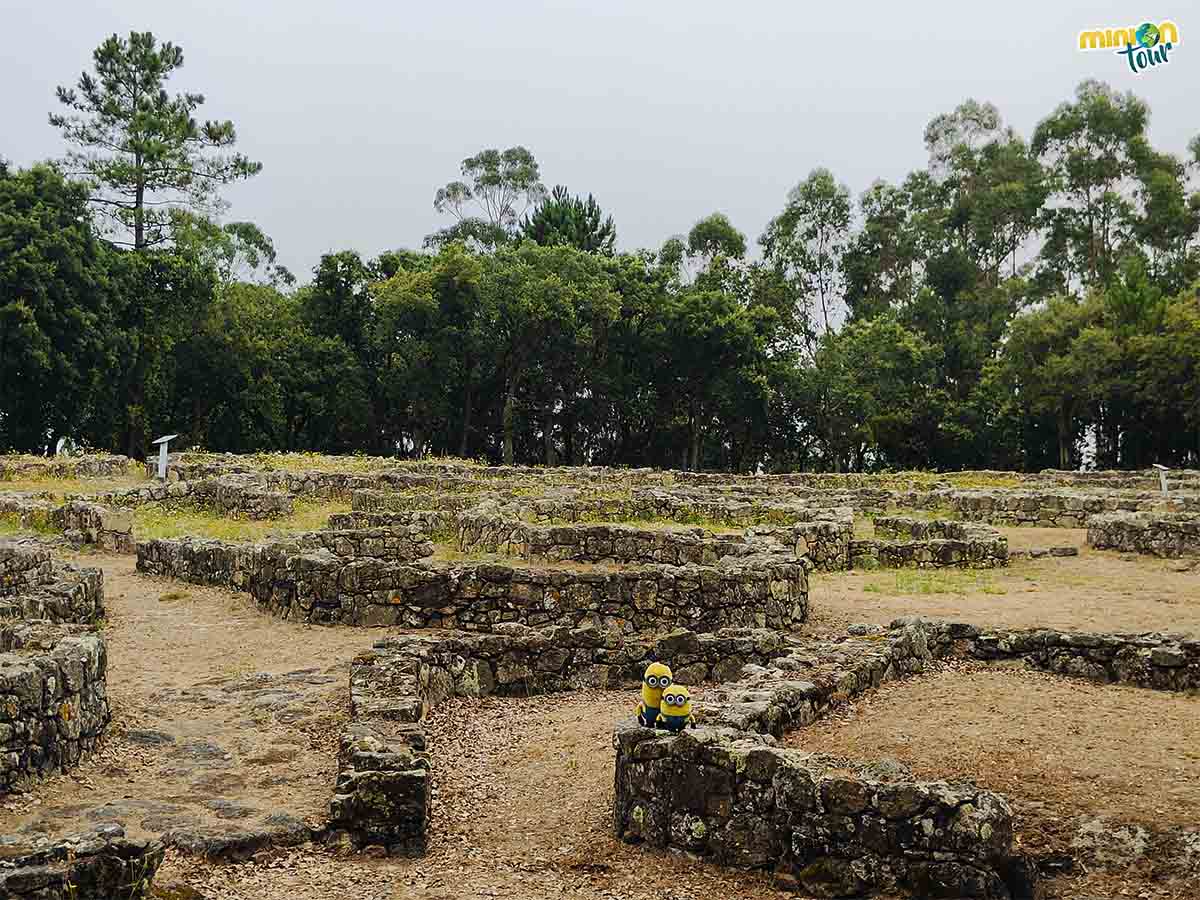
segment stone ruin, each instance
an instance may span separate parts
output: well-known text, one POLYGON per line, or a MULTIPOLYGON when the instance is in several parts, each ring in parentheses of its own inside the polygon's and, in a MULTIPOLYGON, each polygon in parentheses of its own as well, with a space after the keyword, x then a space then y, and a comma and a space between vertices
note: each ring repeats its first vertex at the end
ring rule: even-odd
POLYGON ((1133 513, 1110 513, 1093 516, 1088 521, 1087 544, 1098 549, 1108 549, 1171 558, 1189 556, 1200 557, 1200 514, 1169 514, 1137 512, 1133 513))
MULTIPOLYGON (((47 550, 31 542, 0 543, 0 797, 29 789, 37 780, 71 771, 95 748, 110 720, 106 680, 107 658, 105 641, 95 627, 104 614, 102 572, 56 562, 47 550)), ((0 837, 0 897, 52 898, 142 896, 130 888, 141 883, 146 889, 164 854, 161 843, 126 841, 120 828, 101 828, 91 833, 58 838, 0 837)))
MULTIPOLYGON (((185 539, 136 542, 137 568, 144 573, 240 591, 273 615, 317 624, 439 629, 384 637, 352 659, 349 680, 350 721, 342 732, 326 825, 310 836, 337 845, 403 855, 423 854, 438 823, 424 721, 430 710, 452 697, 515 697, 588 687, 634 687, 647 661, 668 661, 681 683, 708 685, 696 707, 699 728, 670 737, 626 721, 616 724, 613 832, 622 840, 691 854, 723 865, 772 870, 779 884, 824 897, 904 890, 919 896, 1010 898, 1034 896, 1037 862, 1014 844, 1012 810, 1004 796, 969 785, 918 781, 892 765, 824 757, 782 747, 778 740, 885 682, 922 672, 936 660, 1013 661, 1051 673, 1167 691, 1200 690, 1200 642, 1186 635, 995 629, 909 618, 818 640, 799 630, 809 615, 809 572, 880 566, 993 568, 1013 557, 996 525, 1089 526, 1089 544, 1166 555, 1184 546, 1198 498, 1183 491, 1163 500, 1140 474, 1043 473, 1012 489, 962 490, 950 484, 906 486, 858 475, 728 476, 643 470, 486 468, 427 463, 365 474, 258 470, 240 460, 174 458, 168 484, 72 501, 121 511, 139 503, 206 503, 228 515, 286 515, 295 497, 349 498, 352 512, 334 515, 325 530, 250 544, 185 539), (874 519, 874 538, 855 537, 855 516, 874 519), (437 558, 434 543, 452 544, 460 558, 437 558), (932 511, 939 519, 896 514, 896 509, 932 511)), ((10 617, 57 616, 63 623, 3 625, 2 646, 64 660, 83 642, 99 648, 93 681, 61 675, 65 702, 95 708, 77 736, 30 713, 26 733, 55 736, 59 768, 73 764, 103 730, 95 699, 103 696, 103 642, 81 625, 103 596, 46 573, 67 571, 24 546, 21 587, 2 598, 10 617), (57 638, 49 628, 78 629, 57 638)), ((16 896, 57 896, 13 889, 13 871, 39 873, 21 884, 82 884, 80 897, 107 896, 87 871, 154 872, 162 846, 130 844, 112 832, 63 838, 51 846, 22 846, 16 866, 0 861, 0 883, 16 896)), ((12 783, 53 770, 24 766, 12 783)))

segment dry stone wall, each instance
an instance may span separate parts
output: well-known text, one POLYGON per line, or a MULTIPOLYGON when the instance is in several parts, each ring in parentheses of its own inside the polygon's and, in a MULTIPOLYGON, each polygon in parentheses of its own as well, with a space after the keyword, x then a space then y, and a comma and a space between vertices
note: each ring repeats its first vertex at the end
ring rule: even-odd
POLYGON ((35 619, 58 623, 93 623, 99 621, 104 614, 102 573, 98 569, 80 568, 56 561, 47 548, 35 541, 18 541, 0 542, 0 620, 14 620, 35 619))
POLYGON ((457 546, 463 552, 495 552, 522 559, 595 563, 662 563, 677 566, 690 564, 713 565, 726 557, 746 557, 762 551, 742 535, 718 535, 698 527, 650 529, 626 525, 599 524, 559 526, 539 526, 521 522, 515 511, 485 506, 458 515, 457 546))
POLYGON ((372 649, 357 656, 350 667, 351 721, 340 738, 339 772, 330 811, 327 839, 359 848, 377 846, 392 854, 409 855, 423 852, 427 845, 431 807, 430 764, 422 723, 429 710, 450 697, 525 696, 583 686, 600 687, 639 681, 646 662, 654 659, 670 664, 681 682, 734 677, 747 662, 765 662, 788 651, 792 640, 769 630, 732 629, 706 635, 679 630, 658 638, 626 638, 594 628, 529 628, 513 624, 498 626, 495 634, 401 635, 377 641, 372 649))
POLYGON ((160 841, 137 841, 126 839, 123 829, 116 824, 103 824, 88 832, 51 838, 40 835, 24 835, 0 842, 0 896, 10 900, 137 900, 150 896, 151 882, 164 858, 164 847, 160 841))
POLYGON ((0 455, 0 482, 17 479, 109 477, 128 474, 132 461, 123 455, 98 454, 72 457, 41 458, 17 455, 0 455))
POLYGON ((1200 495, 1174 495, 1166 498, 1157 493, 1087 493, 1063 490, 949 490, 897 492, 894 497, 895 505, 906 508, 929 509, 950 509, 961 519, 985 522, 995 525, 1084 528, 1091 516, 1107 512, 1200 511, 1200 495))
POLYGON ((1158 515, 1142 513, 1112 513, 1091 517, 1088 522, 1087 544, 1098 549, 1108 549, 1171 558, 1186 556, 1200 556, 1200 514, 1158 515))
POLYGON ((742 534, 718 534, 699 527, 646 528, 634 525, 601 523, 556 525, 538 525, 523 521, 524 510, 516 504, 505 506, 486 502, 457 515, 457 544, 462 551, 481 550, 525 558, 557 561, 633 563, 660 562, 675 565, 697 564, 712 565, 726 559, 760 555, 806 558, 817 568, 827 570, 847 569, 849 562, 849 547, 853 532, 853 512, 848 508, 807 510, 811 519, 786 526, 753 525, 742 534))
POLYGON ((923 897, 990 898, 997 900, 1031 896, 1024 862, 1013 849, 1012 810, 1002 796, 973 787, 924 782, 886 780, 798 750, 778 749, 769 738, 736 730, 704 727, 670 737, 630 722, 615 732, 616 764, 613 826, 619 839, 700 856, 725 865, 774 871, 777 880, 809 895, 833 897, 903 889, 923 897))
POLYGON ((75 768, 84 754, 91 751, 110 720, 106 689, 106 649, 102 637, 83 626, 98 619, 103 611, 102 574, 97 570, 83 570, 53 561, 47 551, 30 542, 0 544, 0 614, 9 617, 0 620, 0 795, 26 789, 35 779, 75 768))
POLYGON ((893 626, 907 627, 914 623, 926 630, 934 654, 981 660, 1020 659, 1033 668, 1073 677, 1167 691, 1190 691, 1200 689, 1200 637, 1155 632, 1135 634, 1074 632, 1048 629, 984 629, 965 624, 923 623, 905 619, 896 621, 893 626))
POLYGON ((102 504, 120 507, 140 506, 147 504, 178 505, 187 503, 211 509, 221 514, 257 520, 273 519, 289 516, 294 512, 294 498, 290 495, 273 491, 266 487, 253 475, 225 475, 219 477, 189 481, 157 482, 147 486, 98 494, 86 498, 102 504))
POLYGON ((850 551, 852 568, 872 568, 880 566, 891 568, 913 567, 922 568, 993 568, 1007 565, 1009 560, 1008 540, 993 528, 979 523, 948 520, 924 520, 897 516, 881 517, 874 519, 875 533, 886 539, 866 539, 852 541, 850 551), (903 538, 895 541, 887 538, 903 538))
POLYGON ((14 516, 21 527, 38 531, 63 531, 65 539, 74 544, 89 544, 118 552, 133 552, 132 516, 129 511, 105 507, 95 503, 78 500, 69 500, 62 505, 45 497, 21 493, 0 493, 0 513, 14 516))
POLYGON ((216 584, 249 591, 258 602, 285 618, 328 624, 397 625, 488 630, 505 621, 533 625, 594 623, 625 632, 681 626, 709 630, 730 626, 752 626, 791 629, 806 619, 808 607, 808 573, 803 561, 754 560, 755 566, 681 567, 654 565, 613 571, 546 568, 492 564, 403 563, 366 557, 344 558, 325 550, 295 553, 286 545, 241 545, 184 539, 141 542, 137 546, 139 571, 202 584, 216 584))

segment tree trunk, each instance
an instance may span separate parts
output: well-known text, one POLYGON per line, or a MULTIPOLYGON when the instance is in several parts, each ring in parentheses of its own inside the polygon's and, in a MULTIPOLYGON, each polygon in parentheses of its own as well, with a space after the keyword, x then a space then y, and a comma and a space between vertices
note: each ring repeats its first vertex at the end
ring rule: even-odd
POLYGON ((701 439, 697 413, 694 401, 689 410, 689 445, 687 453, 687 468, 691 471, 697 471, 699 464, 699 454, 701 439))
POLYGON ((469 379, 464 392, 464 398, 462 418, 462 431, 458 454, 460 458, 467 458, 468 454, 468 444, 471 422, 473 394, 473 387, 469 379))
POLYGON ((134 244, 135 250, 141 250, 145 245, 144 220, 145 192, 145 185, 140 175, 142 163, 140 154, 135 154, 135 167, 139 174, 136 186, 134 216, 135 223, 134 244))
POLYGON ((514 460, 513 422, 515 405, 514 390, 510 387, 506 395, 502 412, 503 444, 503 461, 505 465, 512 465, 514 460))
POLYGON ((1065 406, 1060 409, 1058 420, 1059 468, 1063 470, 1071 469, 1069 440, 1070 420, 1069 410, 1065 406))
POLYGON ((552 404, 548 402, 543 411, 543 430, 545 465, 549 467, 558 465, 558 459, 553 438, 553 423, 552 404))

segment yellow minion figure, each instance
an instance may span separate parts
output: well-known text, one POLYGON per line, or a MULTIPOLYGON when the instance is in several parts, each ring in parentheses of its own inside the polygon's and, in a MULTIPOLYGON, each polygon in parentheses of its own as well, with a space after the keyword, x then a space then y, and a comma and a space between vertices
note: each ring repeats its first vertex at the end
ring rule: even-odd
POLYGON ((671 669, 663 663, 653 662, 645 669, 641 689, 641 699, 637 710, 639 723, 646 727, 654 728, 659 715, 660 705, 663 691, 671 685, 673 680, 671 669))
POLYGON ((681 685, 674 685, 662 692, 660 711, 657 718, 657 726, 672 732, 680 732, 690 725, 694 727, 695 722, 691 709, 690 695, 688 689, 681 685))

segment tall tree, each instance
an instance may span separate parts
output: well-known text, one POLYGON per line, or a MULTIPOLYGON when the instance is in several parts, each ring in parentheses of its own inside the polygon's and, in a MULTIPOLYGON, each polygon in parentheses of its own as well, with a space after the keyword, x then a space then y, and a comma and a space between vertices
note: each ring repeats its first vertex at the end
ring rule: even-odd
POLYGON ((544 246, 565 245, 588 252, 612 255, 616 237, 616 229, 611 216, 605 216, 595 198, 590 193, 586 199, 570 195, 566 187, 560 184, 537 207, 533 213, 525 217, 521 225, 522 236, 544 246))
POLYGON ((766 260, 782 275, 795 296, 796 310, 793 314, 798 329, 809 331, 811 341, 813 310, 819 308, 824 334, 832 329, 831 313, 845 294, 843 261, 851 236, 851 208, 849 188, 837 183, 829 169, 818 168, 789 192, 784 210, 770 222, 760 240, 766 260))
POLYGON ((718 255, 736 259, 744 258, 746 251, 746 236, 736 229, 726 215, 718 211, 696 222, 687 236, 687 251, 689 256, 701 259, 704 268, 708 268, 718 255))
POLYGON ((425 240, 426 246, 438 247, 454 241, 462 241, 486 249, 493 249, 506 242, 514 235, 525 212, 545 198, 546 190, 540 179, 539 165, 531 152, 521 145, 503 150, 487 149, 462 161, 461 172, 463 179, 450 182, 436 192, 433 205, 437 212, 450 215, 456 220, 454 225, 428 236, 425 240))
POLYGON ((1120 259, 1135 236, 1136 208, 1132 188, 1138 173, 1138 160, 1147 150, 1145 135, 1149 113, 1146 103, 1131 93, 1118 93, 1104 83, 1089 80, 1079 84, 1074 102, 1064 103, 1037 126, 1031 147, 1051 172, 1054 202, 1045 212, 1047 235, 1041 255, 1043 266, 1060 288, 1074 290, 1107 284, 1118 271, 1120 259))
POLYGON ((95 74, 83 72, 75 88, 58 87, 57 98, 70 112, 50 115, 49 120, 75 149, 66 157, 73 174, 83 174, 97 185, 92 199, 125 236, 121 241, 139 250, 171 240, 174 208, 209 211, 220 205, 220 187, 257 174, 263 166, 241 154, 228 152, 237 139, 231 120, 198 122, 193 115, 205 101, 201 93, 168 94, 164 83, 184 64, 183 49, 167 41, 160 46, 151 32, 132 32, 127 40, 114 34, 93 52, 95 74))
POLYGON ((94 437, 97 397, 114 366, 107 248, 94 237, 85 186, 67 181, 51 166, 39 165, 25 171, 9 171, 0 162, 0 450, 42 452, 53 448, 58 436, 94 437))

